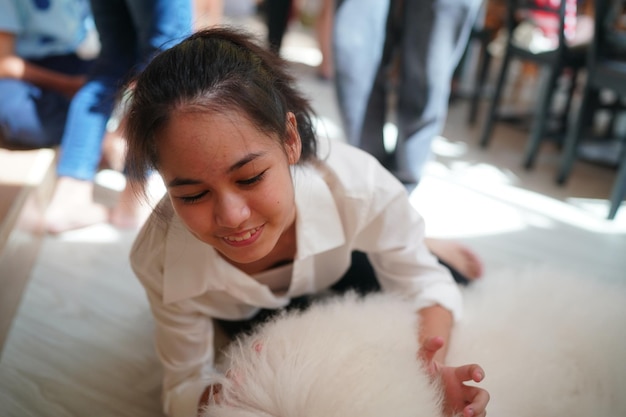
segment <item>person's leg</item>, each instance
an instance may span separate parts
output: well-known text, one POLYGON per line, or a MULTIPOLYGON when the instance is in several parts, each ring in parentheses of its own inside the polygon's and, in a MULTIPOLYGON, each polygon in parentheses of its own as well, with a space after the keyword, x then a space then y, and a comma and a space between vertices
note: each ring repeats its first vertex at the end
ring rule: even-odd
POLYGON ((265 8, 267 29, 268 31, 268 41, 269 47, 275 52, 279 54, 283 39, 287 29, 292 5, 292 0, 265 0, 266 5, 265 8))
POLYGON ((332 49, 332 37, 334 13, 334 0, 320 0, 323 2, 315 23, 316 36, 322 57, 322 61, 318 67, 318 77, 319 77, 325 80, 330 80, 334 79, 334 69, 332 49))
POLYGON ((350 267, 341 279, 331 287, 332 291, 339 294, 345 293, 349 291, 354 291, 362 295, 380 291, 381 287, 379 283, 374 270, 368 258, 366 253, 359 251, 353 251, 351 257, 351 262, 350 267))
MULTIPOLYGON (((388 9, 390 0, 342 0, 335 12, 332 42, 333 53, 335 68, 335 82, 338 104, 348 142, 354 146, 361 147, 361 134, 368 102, 381 61, 382 57, 388 9)), ((382 131, 382 124, 378 130, 382 131)))
MULTIPOLYGON (((70 101, 70 99, 55 91, 38 87, 25 81, 12 79, 0 79, 0 127, 4 138, 10 146, 31 148, 50 147, 59 145, 63 134, 70 101)), ((78 56, 72 54, 68 55, 54 56, 32 61, 35 65, 69 75, 85 75, 89 68, 90 62, 82 60, 78 56)))
POLYGON ((478 255, 466 246, 455 241, 449 240, 430 238, 426 238, 426 244, 429 249, 438 259, 440 263, 449 269, 457 283, 466 284, 473 280, 480 278, 483 273, 484 267, 478 255))
POLYGON ((121 86, 134 69, 139 69, 159 50, 164 49, 180 41, 191 32, 192 6, 190 0, 92 0, 92 8, 101 43, 101 51, 88 82, 72 101, 57 172, 59 177, 59 194, 55 192, 47 216, 47 230, 54 233, 108 220, 109 216, 108 210, 93 201, 93 180, 102 155, 102 142, 105 136, 106 124, 111 114, 121 86))
POLYGON ((389 151, 385 145, 385 125, 393 119, 388 119, 390 110, 395 108, 391 101, 394 97, 390 93, 395 89, 398 82, 398 73, 397 63, 401 42, 402 17, 397 2, 392 1, 387 15, 384 38, 384 42, 381 59, 367 103, 360 135, 359 147, 376 157, 382 165, 395 174, 397 178, 404 182, 403 177, 399 175, 397 163, 393 153, 389 151))
POLYGON ((446 119, 452 76, 467 44, 471 29, 480 7, 480 0, 429 0, 404 0, 403 18, 400 81, 397 92, 398 98, 398 141, 396 149, 396 159, 398 168, 402 175, 410 175, 416 184, 421 176, 424 166, 431 156, 431 144, 435 137, 441 133, 446 119))
POLYGON ((61 142, 69 100, 55 92, 43 90, 29 83, 12 79, 0 79, 0 127, 4 139, 9 146, 20 148, 35 148, 56 146, 61 142))
POLYGON ((222 23, 224 11, 224 0, 193 0, 193 30, 199 30, 211 27, 222 23))
MULTIPOLYGON (((434 0, 430 1, 414 0, 405 0, 405 9, 401 14, 404 18, 402 42, 400 82, 397 89, 398 99, 398 141, 395 154, 398 171, 404 182, 413 182, 413 186, 417 185, 421 177, 424 167, 430 158, 432 141, 443 129, 447 114, 451 83, 454 71, 462 55, 469 38, 470 31, 480 7, 480 0, 434 0)), ((483 265, 478 256, 464 245, 450 240, 426 239, 427 246, 450 271, 458 282, 466 282, 480 277, 483 272, 483 265)))
POLYGON ((120 82, 136 61, 137 53, 135 29, 124 0, 91 0, 92 9, 101 44, 101 50, 86 84, 76 95, 72 101, 61 146, 57 169, 58 183, 46 216, 46 229, 53 234, 108 220, 108 210, 104 206, 93 201, 93 182, 102 154, 102 142, 107 122, 111 114, 120 82))
MULTIPOLYGON (((438 261, 450 271, 454 280, 459 284, 466 285, 472 280, 478 277, 482 272, 482 266, 477 257, 463 246, 453 241, 426 239, 426 244, 430 251, 437 257, 438 261), (465 257, 453 258, 450 254, 465 254, 465 257)), ((354 251, 352 254, 350 267, 341 279, 331 287, 332 292, 342 294, 348 291, 354 291, 361 295, 365 295, 371 293, 381 291, 381 286, 377 278, 373 268, 366 253, 359 251, 354 251)))
POLYGON ((133 22, 137 35, 138 55, 134 70, 141 70, 159 52, 174 46, 191 34, 193 28, 192 24, 193 12, 192 1, 188 0, 126 0, 127 6, 133 22))
MULTIPOLYGON (((180 42, 192 32, 192 9, 189 0, 128 0, 129 11, 135 24, 138 40, 139 60, 134 69, 140 70, 160 51, 168 48, 180 42)), ((111 211, 109 220, 111 224, 119 228, 130 229, 140 226, 147 216, 146 210, 147 206, 134 194, 132 186, 128 183, 120 194, 117 202, 111 211)), ((106 133, 104 137, 115 141, 123 141, 122 135, 124 119, 120 119, 118 129, 106 133)), ((125 102, 120 103, 123 109, 125 102)), ((213 2, 215 6, 218 2, 213 2)))

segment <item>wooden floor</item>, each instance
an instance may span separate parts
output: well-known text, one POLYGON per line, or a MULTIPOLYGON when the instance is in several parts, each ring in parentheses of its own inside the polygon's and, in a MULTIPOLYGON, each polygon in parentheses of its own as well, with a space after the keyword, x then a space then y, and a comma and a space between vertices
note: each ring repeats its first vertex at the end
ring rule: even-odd
MULTIPOLYGON (((130 416, 161 416, 159 399, 161 370, 152 345, 152 319, 142 290, 129 268, 127 257, 135 232, 125 232, 101 225, 57 236, 47 236, 0 358, 0 417, 130 416)), ((411 198, 426 218, 429 235, 459 239, 471 245, 484 259, 487 279, 497 279, 498 272, 538 265, 549 265, 586 275, 591 279, 626 279, 626 208, 622 208, 614 222, 606 221, 607 197, 616 171, 578 162, 567 187, 559 187, 554 183, 559 151, 547 143, 542 150, 535 170, 528 172, 521 169, 521 153, 526 133, 504 126, 497 128, 492 146, 484 151, 477 147, 479 129, 465 126, 467 103, 459 100, 452 105, 444 135, 435 143, 436 159, 429 165, 427 175, 411 198)), ((329 136, 340 136, 332 85, 316 79, 314 69, 301 62, 294 65, 304 88, 312 97, 329 136)), ((298 48, 288 48, 295 55, 298 48)))

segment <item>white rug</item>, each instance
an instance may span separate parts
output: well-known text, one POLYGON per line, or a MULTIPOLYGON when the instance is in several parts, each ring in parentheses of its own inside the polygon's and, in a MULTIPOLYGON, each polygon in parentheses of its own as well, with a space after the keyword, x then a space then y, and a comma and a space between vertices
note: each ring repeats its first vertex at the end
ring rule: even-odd
POLYGON ((514 417, 559 417, 590 416, 599 417, 626 416, 626 281, 609 283, 595 280, 592 276, 582 277, 552 269, 528 269, 523 271, 504 271, 490 274, 487 278, 465 289, 466 314, 464 320, 455 330, 448 359, 452 363, 477 362, 484 367, 487 376, 482 385, 492 394, 487 415, 514 417))
MULTIPOLYGON (((465 297, 465 317, 455 328, 450 344, 449 364, 479 363, 485 369, 486 378, 481 384, 492 396, 487 410, 490 417, 607 417, 626 416, 626 331, 626 283, 610 283, 594 281, 593 277, 578 278, 562 271, 531 269, 523 271, 493 271, 483 279, 464 289, 465 297)), ((397 308, 397 300, 374 298, 361 305, 348 298, 338 307, 336 303, 314 308, 302 316, 283 319, 266 327, 230 352, 235 361, 232 374, 237 374, 235 392, 245 393, 241 399, 249 413, 216 410, 211 416, 271 415, 276 416, 304 415, 309 416, 432 416, 432 392, 426 394, 422 381, 412 379, 411 374, 421 370, 414 367, 416 345, 413 338, 407 335, 414 327, 412 310, 397 308), (393 370, 392 376, 381 364, 393 370)))

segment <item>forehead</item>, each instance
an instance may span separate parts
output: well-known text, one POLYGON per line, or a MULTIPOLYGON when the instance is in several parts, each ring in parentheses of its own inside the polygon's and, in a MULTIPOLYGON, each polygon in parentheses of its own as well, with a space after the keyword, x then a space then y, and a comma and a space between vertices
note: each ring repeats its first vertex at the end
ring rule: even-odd
POLYGON ((169 120, 158 136, 161 141, 167 146, 179 144, 208 147, 221 147, 227 145, 241 145, 243 141, 249 145, 277 145, 279 141, 277 136, 269 133, 260 128, 246 115, 236 111, 210 111, 192 108, 174 111, 169 120))
POLYGON ((171 118, 157 136, 159 165, 160 170, 201 168, 231 163, 240 159, 251 153, 258 154, 272 154, 282 151, 277 137, 261 130, 246 117, 234 111, 224 112, 190 111, 173 111, 171 118))

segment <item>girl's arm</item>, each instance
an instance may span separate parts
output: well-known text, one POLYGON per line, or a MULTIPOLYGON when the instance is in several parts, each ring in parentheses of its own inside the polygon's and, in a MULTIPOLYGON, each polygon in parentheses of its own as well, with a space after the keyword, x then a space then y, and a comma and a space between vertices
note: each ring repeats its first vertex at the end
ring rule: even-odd
POLYGON ((444 415, 449 416, 460 414, 464 417, 484 417, 486 413, 486 407, 489 400, 489 395, 487 391, 478 387, 464 384, 468 382, 481 382, 485 375, 483 370, 479 365, 473 364, 458 366, 444 366, 453 319, 449 311, 439 306, 432 306, 420 310, 419 352, 418 357, 425 365, 432 378, 440 382, 444 393, 444 415))
POLYGON ((450 311, 438 305, 433 306, 424 308, 419 311, 420 319, 420 329, 418 337, 419 346, 423 346, 425 341, 434 337, 438 337, 442 339, 444 345, 434 353, 433 359, 444 365, 447 352, 447 348, 453 323, 453 318, 450 311))

